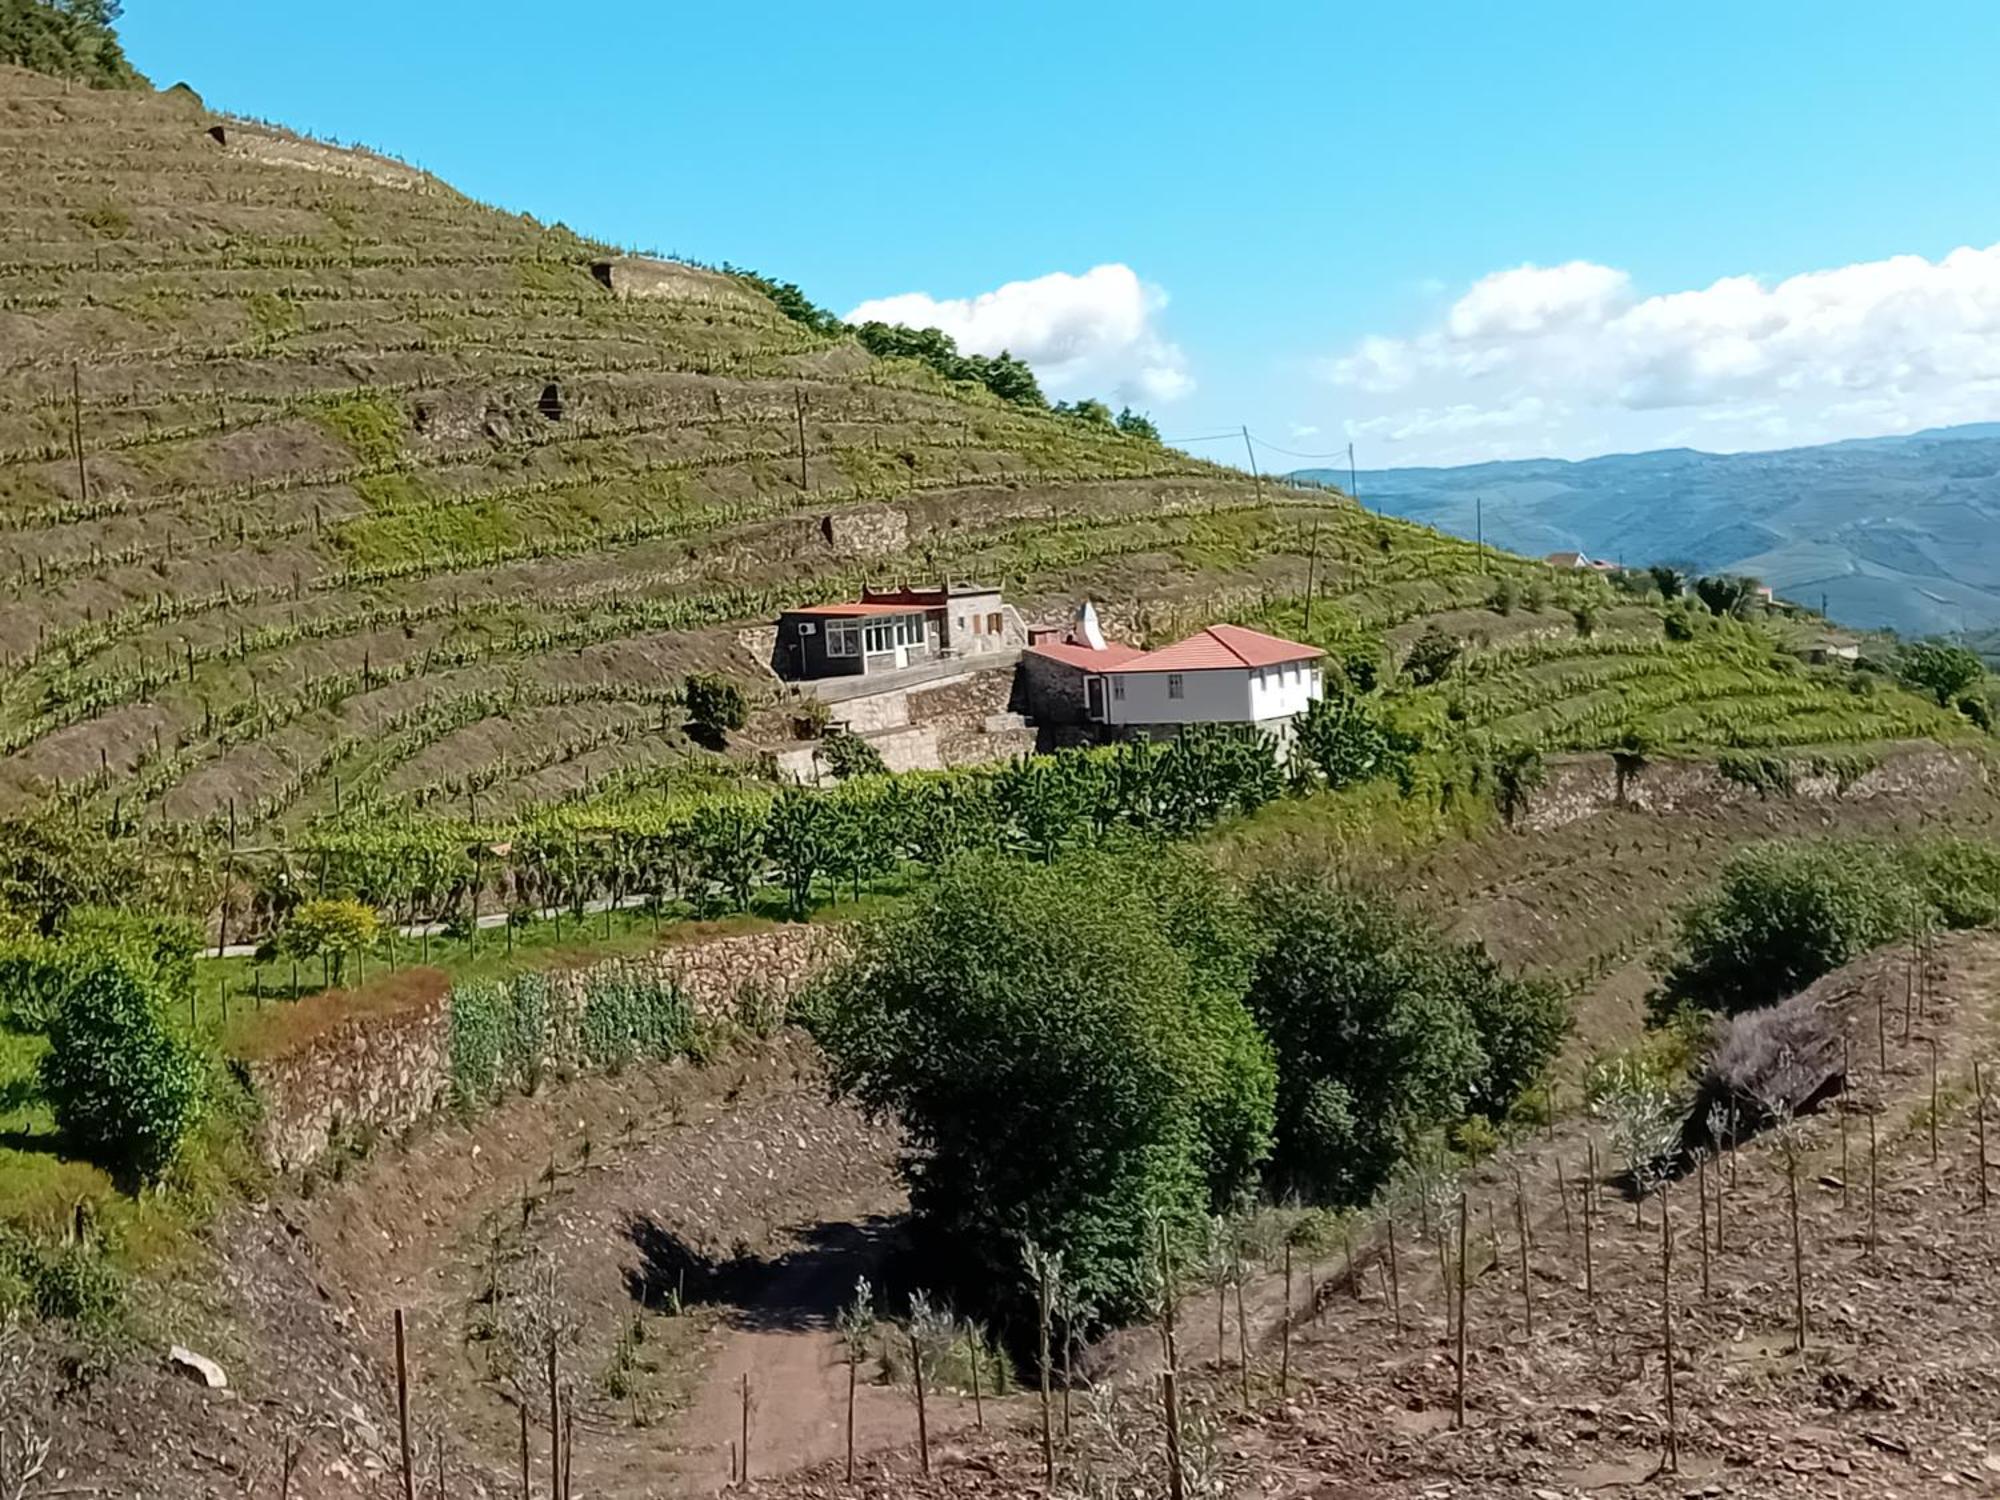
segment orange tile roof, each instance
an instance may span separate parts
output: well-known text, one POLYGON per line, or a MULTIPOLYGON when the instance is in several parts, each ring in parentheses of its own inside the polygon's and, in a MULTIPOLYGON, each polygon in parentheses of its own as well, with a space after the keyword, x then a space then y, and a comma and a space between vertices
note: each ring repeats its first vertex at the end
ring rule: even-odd
POLYGON ((1086 671, 1102 671, 1116 669, 1146 654, 1133 646, 1113 643, 1101 649, 1066 641, 1048 641, 1027 648, 1028 652, 1086 671))
POLYGON ((1326 654, 1320 649, 1235 625, 1220 624, 1115 668, 1121 671, 1189 671, 1257 668, 1317 659, 1326 654))

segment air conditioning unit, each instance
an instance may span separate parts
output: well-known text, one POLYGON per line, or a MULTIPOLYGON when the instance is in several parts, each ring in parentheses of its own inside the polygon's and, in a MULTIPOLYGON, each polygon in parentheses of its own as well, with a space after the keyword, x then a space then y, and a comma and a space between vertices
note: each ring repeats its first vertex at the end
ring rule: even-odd
POLYGON ((803 637, 816 635, 818 627, 815 622, 801 622, 798 627, 799 634, 803 637))

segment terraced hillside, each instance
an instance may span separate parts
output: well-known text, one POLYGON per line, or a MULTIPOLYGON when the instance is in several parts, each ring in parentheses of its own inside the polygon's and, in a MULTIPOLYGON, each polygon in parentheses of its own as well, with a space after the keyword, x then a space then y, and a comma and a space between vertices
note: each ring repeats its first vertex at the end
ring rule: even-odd
POLYGON ((675 779, 700 762, 671 708, 682 674, 698 666, 770 684, 742 633, 784 603, 838 596, 867 579, 953 575, 999 579, 1033 616, 1089 593, 1134 631, 1160 633, 1230 614, 1383 659, 1433 621, 1468 648, 1461 668, 1411 694, 1405 717, 1433 738, 1522 739, 1544 749, 1610 744, 1642 717, 1660 745, 1782 745, 1960 733, 1962 723, 1890 688, 1866 692, 1803 668, 1760 629, 1712 621, 1684 642, 1664 638, 1658 604, 1620 607, 1604 586, 1359 511, 1338 495, 1257 482, 1076 414, 1005 400, 914 360, 873 359, 846 331, 789 315, 754 279, 671 263, 631 263, 567 230, 485 208, 397 162, 210 115, 187 91, 100 93, 0 70, 0 166, 11 189, 0 278, 0 804, 60 800, 113 831, 273 832, 355 804, 515 815, 544 802, 675 779))

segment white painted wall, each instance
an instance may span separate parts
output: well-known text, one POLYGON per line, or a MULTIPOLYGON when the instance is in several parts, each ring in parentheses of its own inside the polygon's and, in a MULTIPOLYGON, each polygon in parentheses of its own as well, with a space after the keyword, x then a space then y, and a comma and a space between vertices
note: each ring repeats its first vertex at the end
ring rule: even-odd
POLYGON ((1105 673, 1105 723, 1115 725, 1176 725, 1202 723, 1250 724, 1293 717, 1322 693, 1321 669, 1317 663, 1302 663, 1276 667, 1215 669, 1174 674, 1155 671, 1105 673), (1171 697, 1171 678, 1179 676, 1182 696, 1171 697))

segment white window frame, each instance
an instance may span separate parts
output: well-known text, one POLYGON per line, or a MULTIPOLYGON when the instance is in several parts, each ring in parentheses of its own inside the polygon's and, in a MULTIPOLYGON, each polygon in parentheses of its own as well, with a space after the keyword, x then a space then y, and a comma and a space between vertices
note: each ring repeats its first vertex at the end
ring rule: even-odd
POLYGON ((866 655, 882 655, 894 653, 896 633, 892 621, 877 618, 866 623, 863 630, 863 648, 866 655))
POLYGON ((825 654, 829 657, 849 658, 859 654, 859 637, 856 625, 850 621, 835 621, 828 624, 825 636, 825 654))
POLYGON ((921 614, 899 616, 895 617, 895 643, 900 646, 919 647, 926 645, 926 618, 921 614))
POLYGON ((1183 674, 1178 672, 1169 672, 1167 678, 1167 696, 1169 700, 1185 700, 1185 684, 1183 674))
POLYGON ((1113 675, 1110 679, 1112 690, 1113 701, 1124 702, 1126 694, 1126 687, 1125 678, 1121 675, 1113 675))

